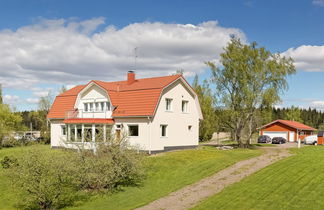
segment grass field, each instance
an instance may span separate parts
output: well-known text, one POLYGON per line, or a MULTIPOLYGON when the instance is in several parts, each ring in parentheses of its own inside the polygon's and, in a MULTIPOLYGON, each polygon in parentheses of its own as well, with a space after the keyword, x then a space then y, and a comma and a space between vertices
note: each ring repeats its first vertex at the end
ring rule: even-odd
POLYGON ((130 187, 123 190, 125 191, 111 195, 97 196, 91 199, 89 202, 83 203, 73 209, 131 209, 148 203, 169 193, 210 175, 240 160, 250 158, 261 154, 261 152, 257 150, 243 150, 219 151, 211 147, 203 147, 202 149, 194 150, 187 150, 171 152, 158 155, 157 156, 147 157, 146 170, 147 168, 148 177, 144 182, 142 187, 130 187))
MULTIPOLYGON (((110 195, 98 195, 91 198, 86 202, 79 202, 74 209, 130 209, 145 204, 171 192, 184 186, 195 182, 202 178, 210 175, 240 160, 245 159, 259 155, 261 152, 257 150, 245 150, 219 151, 211 147, 205 147, 195 150, 187 150, 171 152, 145 158, 145 164, 147 172, 147 178, 144 182, 141 187, 129 187, 120 192, 110 195)), ((15 204, 17 199, 10 186, 7 177, 4 176, 3 169, 0 169, 0 209, 14 209, 15 204)), ((0 160, 6 155, 18 155, 23 151, 27 150, 31 147, 18 147, 20 148, 0 149, 0 160)), ((45 150, 50 150, 49 146, 39 145, 35 147, 41 147, 45 150)))
MULTIPOLYGON (((194 150, 187 150, 170 152, 149 157, 145 157, 145 168, 147 172, 147 177, 141 187, 128 187, 117 193, 109 195, 101 195, 93 196, 88 200, 77 203, 75 207, 70 207, 70 209, 129 209, 140 206, 167 194, 184 186, 195 182, 241 160, 253 157, 261 154, 260 150, 245 150, 219 151, 212 147, 204 147, 194 150)), ((3 169, 0 169, 0 209, 14 209, 17 198, 18 199, 11 188, 7 177, 5 177, 3 169)), ((0 149, 0 160, 6 155, 18 155, 23 151, 27 151, 32 147, 17 147, 19 148, 0 149)), ((51 152, 49 146, 41 145, 36 145, 33 147, 40 147, 51 152)))
POLYGON ((324 193, 324 147, 320 146, 310 146, 299 149, 292 150, 296 155, 278 162, 262 170, 227 188, 220 193, 204 201, 193 209, 324 209, 324 201, 323 197, 324 193))

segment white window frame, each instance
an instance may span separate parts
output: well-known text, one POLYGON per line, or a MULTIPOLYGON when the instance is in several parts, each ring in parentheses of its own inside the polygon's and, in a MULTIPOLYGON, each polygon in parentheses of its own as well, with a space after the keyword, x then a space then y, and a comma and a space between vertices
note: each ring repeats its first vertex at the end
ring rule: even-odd
POLYGON ((140 136, 139 125, 137 124, 129 124, 127 125, 128 129, 128 136, 131 137, 139 137, 140 136), (137 126, 138 131, 138 135, 136 136, 134 136, 130 135, 130 127, 132 127, 133 126, 137 126))
POLYGON ((167 138, 168 136, 168 125, 166 124, 161 124, 160 127, 160 137, 163 138, 167 138), (163 127, 165 127, 165 136, 162 135, 163 127))
POLYGON ((189 101, 185 100, 182 100, 181 105, 181 109, 182 113, 188 113, 188 107, 189 101), (184 108, 183 106, 184 104, 184 108))
POLYGON ((171 98, 166 98, 165 101, 165 111, 170 112, 172 112, 173 108, 172 110, 172 103, 173 99, 171 98), (168 107, 168 100, 170 102, 168 107))

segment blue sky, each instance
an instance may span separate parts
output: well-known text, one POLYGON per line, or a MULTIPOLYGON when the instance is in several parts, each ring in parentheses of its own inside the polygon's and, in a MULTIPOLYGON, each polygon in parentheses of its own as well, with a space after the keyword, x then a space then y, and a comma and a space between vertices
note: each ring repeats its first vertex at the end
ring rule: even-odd
POLYGON ((5 101, 20 110, 37 108, 37 97, 44 95, 50 90, 53 94, 57 94, 57 89, 63 85, 70 87, 92 79, 111 80, 124 79, 127 71, 135 67, 139 77, 166 75, 182 67, 187 73, 187 79, 191 82, 193 74, 198 73, 202 79, 208 77, 209 73, 202 63, 207 60, 218 61, 219 54, 228 40, 229 34, 236 34, 246 42, 255 41, 273 52, 279 52, 294 58, 299 73, 289 78, 289 90, 282 96, 283 102, 278 105, 324 108, 323 82, 324 76, 324 0, 244 1, 237 0, 221 1, 176 0, 152 1, 147 0, 127 1, 112 1, 94 0, 90 1, 74 0, 0 0, 0 47, 5 50, 0 55, 0 81, 4 87, 5 101), (135 46, 139 48, 139 63, 134 67, 132 50, 135 46))

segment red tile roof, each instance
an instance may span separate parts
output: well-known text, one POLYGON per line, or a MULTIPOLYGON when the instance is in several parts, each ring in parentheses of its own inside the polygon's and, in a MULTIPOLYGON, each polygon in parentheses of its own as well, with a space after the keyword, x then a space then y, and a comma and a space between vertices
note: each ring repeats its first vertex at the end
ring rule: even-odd
POLYGON ((276 120, 272 122, 261 127, 262 128, 268 127, 269 126, 273 124, 278 122, 293 128, 300 130, 312 130, 310 131, 316 130, 316 129, 306 125, 299 122, 294 121, 284 120, 279 119, 277 120, 276 120))
POLYGON ((65 117, 65 115, 66 111, 71 110, 73 110, 74 106, 77 96, 78 93, 83 89, 85 85, 79 85, 67 91, 62 94, 58 95, 55 99, 53 104, 52 104, 51 108, 47 117, 51 119, 61 119, 65 117))
POLYGON ((81 123, 98 124, 114 124, 114 120, 113 119, 99 118, 72 118, 74 119, 70 118, 72 119, 66 119, 62 122, 69 124, 70 123, 76 124, 81 123))
MULTIPOLYGON (((150 78, 138 79, 132 84, 127 84, 127 81, 111 82, 107 82, 94 80, 89 83, 93 82, 95 83, 107 91, 111 100, 112 105, 117 108, 113 112, 113 117, 140 116, 151 116, 153 115, 163 89, 170 84, 183 76, 179 75, 171 75, 173 76, 158 77, 150 78)), ((63 119, 66 112, 74 109, 74 106, 78 93, 88 85, 79 85, 57 96, 52 106, 48 115, 48 119, 59 118, 63 119)))

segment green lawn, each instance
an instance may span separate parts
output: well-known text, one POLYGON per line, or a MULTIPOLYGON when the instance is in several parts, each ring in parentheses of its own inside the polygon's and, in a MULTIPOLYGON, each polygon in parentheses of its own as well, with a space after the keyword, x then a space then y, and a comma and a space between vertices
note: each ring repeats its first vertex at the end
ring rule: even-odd
POLYGON ((220 193, 211 197, 193 209, 324 209, 324 201, 323 197, 324 193, 324 147, 320 146, 310 146, 299 149, 292 150, 296 155, 280 161, 262 170, 227 188, 220 193))
MULTIPOLYGON (((120 192, 109 195, 99 195, 89 198, 89 200, 77 203, 77 206, 69 209, 131 209, 145 204, 178 189, 195 182, 233 164, 238 161, 260 155, 262 151, 256 150, 242 150, 240 149, 228 151, 219 151, 212 147, 204 147, 194 150, 187 150, 170 152, 153 156, 149 156, 145 158, 145 164, 147 172, 147 177, 141 187, 129 187, 120 192)), ((14 209, 15 202, 16 198, 11 189, 7 178, 4 176, 3 169, 0 169, 0 209, 14 209)), ((0 149, 0 160, 6 155, 14 154, 19 155, 24 150, 28 150, 29 147, 21 147, 23 148, 0 149)), ((49 150, 49 146, 37 145, 36 146, 49 150)))

